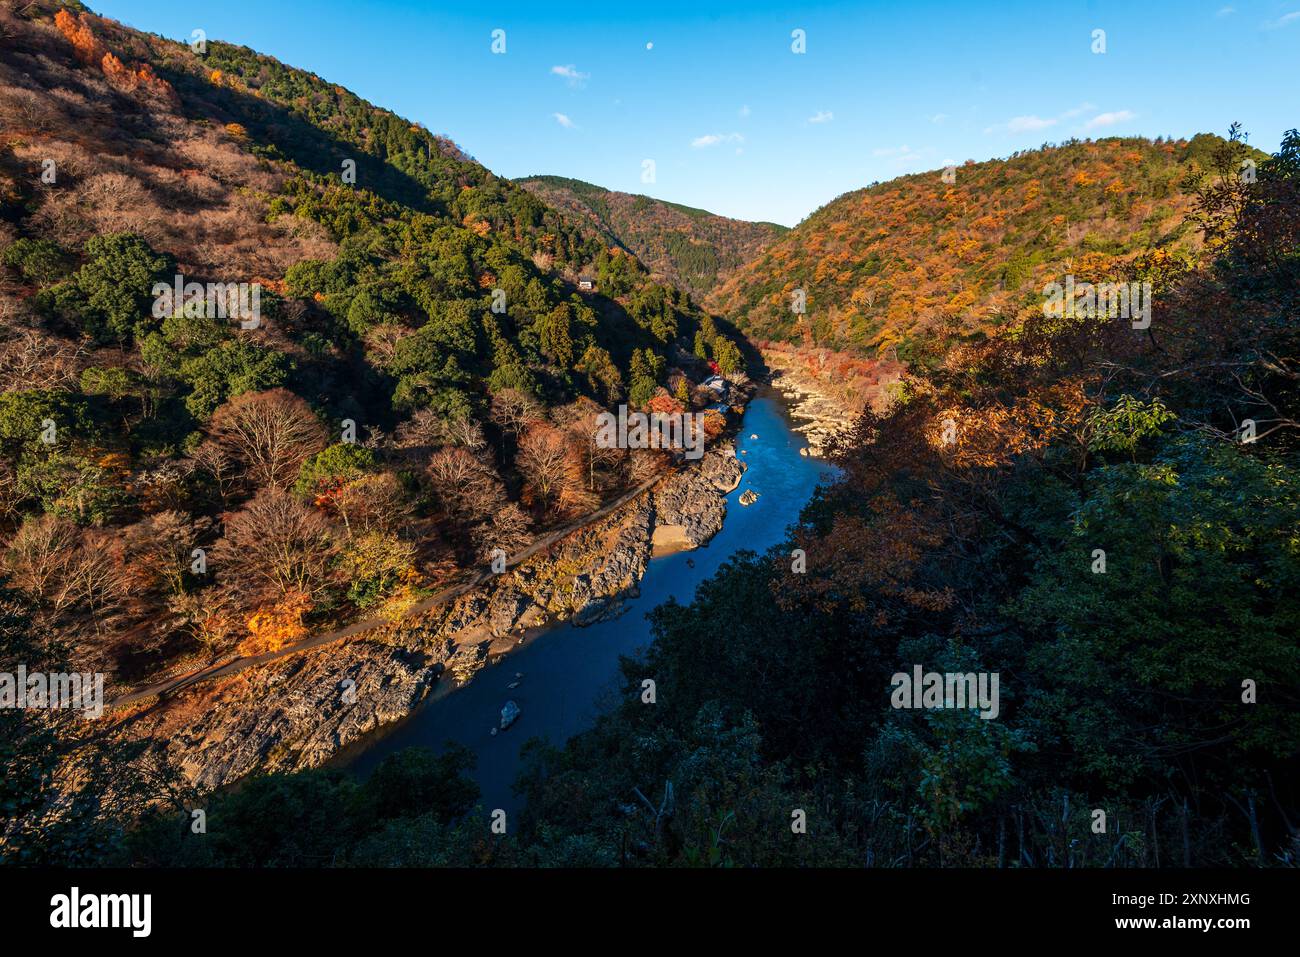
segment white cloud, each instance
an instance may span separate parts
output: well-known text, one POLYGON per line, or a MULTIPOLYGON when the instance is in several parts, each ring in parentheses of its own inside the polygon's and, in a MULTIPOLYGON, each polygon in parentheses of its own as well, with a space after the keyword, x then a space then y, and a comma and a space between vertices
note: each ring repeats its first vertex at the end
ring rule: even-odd
MULTIPOLYGON (((1054 127, 1064 120, 1074 119, 1095 111, 1097 108, 1094 103, 1086 102, 1051 117, 1044 117, 1032 114, 1014 117, 1003 123, 993 125, 985 128, 984 133, 1029 133, 1054 127)), ((1128 119, 1130 115, 1126 113, 1095 125, 1106 125, 1128 119)), ((1094 119, 1084 128, 1089 128, 1096 123, 1094 119)))
POLYGON ((1235 13, 1236 9, 1231 6, 1226 6, 1217 11, 1215 16, 1219 18, 1229 16, 1235 13))
POLYGON ((740 117, 747 117, 751 115, 751 108, 747 105, 743 105, 738 112, 740 117))
POLYGON ((1266 23, 1265 29, 1271 30, 1286 27, 1300 19, 1300 11, 1288 13, 1273 21, 1266 23))
POLYGON ((1036 115, 1017 116, 1008 121, 1008 129, 1012 132, 1034 131, 1047 128, 1056 124, 1057 120, 1052 118, 1043 118, 1036 115))
POLYGON ((905 144, 897 147, 879 148, 872 150, 872 156, 888 161, 889 166, 899 170, 914 167, 925 161, 927 157, 932 156, 935 150, 931 147, 913 148, 909 145, 905 144))
POLYGON ((1089 120, 1085 125, 1085 129, 1092 129, 1120 124, 1135 118, 1136 114, 1128 110, 1120 110, 1120 111, 1101 113, 1089 120))
POLYGON ((569 85, 577 87, 583 85, 591 74, 579 72, 572 63, 567 65, 556 65, 551 67, 551 74, 565 78, 569 85))
POLYGON ((943 112, 932 115, 928 120, 933 124, 941 124, 948 119, 948 115, 943 112))
POLYGON ((698 137, 691 141, 692 148, 706 148, 718 145, 724 143, 740 143, 744 142, 744 138, 741 134, 735 132, 726 134, 709 134, 698 137))
POLYGON ((809 118, 807 122, 813 124, 820 124, 832 121, 834 117, 833 112, 829 111, 818 111, 815 115, 809 118))
POLYGON ((1054 118, 1045 118, 1034 115, 1024 115, 1011 118, 1006 122, 985 128, 984 133, 1006 132, 1017 133, 1028 132, 1045 129, 1055 125, 1058 121, 1054 118))
POLYGON ((556 112, 552 114, 553 117, 560 126, 569 129, 573 129, 577 127, 572 120, 565 114, 556 112))

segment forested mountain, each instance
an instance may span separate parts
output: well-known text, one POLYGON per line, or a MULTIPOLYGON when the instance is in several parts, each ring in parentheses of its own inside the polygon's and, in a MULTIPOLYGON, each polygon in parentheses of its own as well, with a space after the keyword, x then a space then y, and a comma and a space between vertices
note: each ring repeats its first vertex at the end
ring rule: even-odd
POLYGON ((1118 138, 1070 142, 980 163, 910 175, 845 194, 815 212, 712 292, 707 301, 753 336, 909 361, 920 339, 934 338, 943 344, 979 339, 1016 320, 1024 307, 1039 303, 1042 286, 1066 273, 1088 274, 1121 268, 1138 279, 1164 260, 1185 261, 1199 246, 1199 234, 1186 222, 1189 171, 1202 170, 1221 138, 1200 134, 1189 141, 1118 138), (803 291, 805 312, 793 309, 796 292, 803 291))
POLYGON ((1026 316, 1023 323, 936 356, 919 356, 890 409, 864 415, 836 454, 844 476, 818 494, 785 546, 730 562, 686 607, 668 603, 656 615, 656 641, 643 660, 627 663, 621 706, 561 751, 540 749, 524 782, 531 812, 524 851, 616 863, 707 865, 1014 866, 1295 866, 1300 860, 1300 541, 1300 133, 1291 130, 1252 181, 1241 165, 1255 154, 1234 135, 1197 159, 1204 176, 1187 201, 1186 234, 1196 259, 1165 258, 1150 275, 1158 294, 1149 329, 1102 315, 1026 316), (1000 674, 1001 706, 995 721, 967 709, 906 710, 890 694, 893 676, 919 665, 942 672, 1000 674), (657 798, 672 783, 671 814, 620 806, 634 788, 657 798), (646 708, 636 694, 645 675, 655 676, 659 704, 646 708), (792 808, 806 812, 807 834, 792 834, 792 808))
POLYGON ((166 816, 133 833, 123 854, 150 863, 304 863, 321 856, 356 865, 1196 867, 1295 866, 1300 860, 1300 546, 1295 535, 1300 508, 1300 133, 1292 131, 1250 184, 1238 172, 1249 151, 1238 141, 1220 142, 1205 161, 1209 177, 1188 204, 1202 255, 1193 263, 1165 262, 1153 279, 1161 291, 1148 329, 1100 316, 1038 317, 913 366, 896 403, 883 414, 866 413, 836 453, 844 475, 817 495, 785 545, 730 560, 687 607, 669 602, 655 613, 656 640, 643 659, 626 662, 620 703, 564 748, 534 745, 520 786, 529 803, 518 833, 490 836, 478 811, 466 753, 396 755, 363 786, 334 771, 264 777, 211 805, 230 826, 219 843, 184 841, 166 816), (963 707, 916 710, 894 706, 892 680, 914 668, 1001 676, 997 720, 963 707), (331 807, 305 841, 288 816, 264 821, 255 808, 331 807), (657 683, 653 707, 641 698, 646 675, 657 683))
POLYGON ((655 276, 669 280, 699 297, 708 293, 743 265, 756 257, 788 229, 773 223, 734 220, 698 209, 645 196, 609 190, 579 180, 556 176, 533 176, 517 182, 551 206, 570 215, 612 244, 635 255, 655 276))
POLYGON ((111 682, 135 680, 185 657, 267 648, 333 622, 410 602, 497 548, 511 551, 540 528, 585 511, 663 465, 657 453, 592 455, 589 428, 596 410, 621 402, 694 405, 693 384, 717 369, 739 371, 739 351, 678 287, 652 280, 636 258, 471 160, 449 142, 312 74, 214 39, 190 46, 142 34, 68 4, 37 2, 0 14, 0 527, 0 565, 5 583, 80 669, 107 671, 111 682), (578 273, 596 277, 595 291, 577 291, 578 273), (256 288, 257 316, 227 314, 241 302, 251 309, 256 288), (196 573, 195 547, 211 561, 196 573))
MULTIPOLYGON (((18 863, 259 866, 1297 866, 1300 846, 1300 131, 1285 132, 1273 157, 1248 148, 1234 127, 1227 139, 1086 141, 899 180, 843 196, 767 247, 708 300, 758 336, 856 354, 822 364, 859 400, 889 376, 888 403, 867 408, 830 451, 840 470, 771 552, 734 554, 691 600, 654 611, 655 642, 633 661, 595 726, 562 745, 532 742, 517 789, 526 804, 503 834, 488 826, 463 748, 395 754, 363 782, 339 768, 252 776, 225 790, 199 795, 125 739, 105 741, 38 708, 0 708, 0 856, 18 863), (1087 309, 1048 314, 1041 288, 1067 274, 1091 283, 1151 283, 1149 323, 1087 309), (942 701, 912 708, 890 692, 912 670, 1000 678, 996 715, 942 701), (201 806, 210 831, 194 841, 187 814, 201 806)), ((714 367, 739 374, 740 350, 682 288, 657 280, 625 244, 478 165, 450 143, 315 76, 214 40, 201 50, 129 30, 70 5, 38 0, 0 16, 0 664, 108 672, 111 688, 230 652, 258 653, 350 619, 402 609, 476 563, 663 470, 662 455, 593 448, 593 413, 611 403, 700 409, 711 400, 693 386, 714 367), (223 315, 163 299, 187 283, 257 285, 255 315, 223 315)), ((707 255, 681 276, 707 287, 707 255)), ((694 214, 660 204, 655 223, 694 214)))

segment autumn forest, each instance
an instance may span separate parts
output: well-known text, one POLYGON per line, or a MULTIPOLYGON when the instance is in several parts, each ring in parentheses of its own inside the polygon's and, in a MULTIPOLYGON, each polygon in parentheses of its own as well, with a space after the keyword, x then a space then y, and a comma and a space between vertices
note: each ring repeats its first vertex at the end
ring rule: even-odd
MULTIPOLYGON (((1187 137, 1078 137, 864 185, 821 206, 794 227, 741 220, 560 175, 498 176, 450 140, 314 74, 220 39, 196 46, 138 31, 72 2, 41 0, 0 10, 0 670, 101 675, 103 714, 92 721, 48 708, 0 707, 0 862, 15 865, 174 867, 1296 868, 1300 849, 1300 133, 1225 125, 1187 137), (580 734, 522 742, 508 829, 490 826, 471 742, 398 750, 361 775, 341 759, 443 688, 468 686, 542 626, 613 619, 660 557, 697 546, 765 493, 738 451, 752 403, 780 401, 788 419, 811 394, 842 428, 798 457, 824 460, 827 476, 780 525, 778 545, 732 551, 693 589, 648 611, 651 642, 622 662, 598 713, 580 734), (701 461, 673 442, 600 441, 601 417, 619 408, 700 423, 701 461), (890 693, 916 669, 997 679, 995 709, 890 693), (1047 288, 1067 283, 1067 309, 1044 308, 1047 288), (340 680, 371 694, 355 713, 340 680), (1251 146, 1249 132, 1281 139, 1273 152, 1251 146)), ((516 707, 490 733, 528 738, 516 707)))

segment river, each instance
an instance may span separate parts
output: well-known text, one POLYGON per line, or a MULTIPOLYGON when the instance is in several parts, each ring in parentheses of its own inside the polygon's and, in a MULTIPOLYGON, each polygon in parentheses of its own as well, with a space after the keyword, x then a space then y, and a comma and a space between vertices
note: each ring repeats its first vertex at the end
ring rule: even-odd
POLYGON ((748 404, 736 440, 737 455, 748 467, 738 488, 728 495, 724 527, 703 548, 652 559, 640 584, 640 596, 626 601, 626 611, 619 618, 580 628, 565 622, 537 631, 494 665, 482 669, 466 684, 455 689, 446 681, 410 717, 343 758, 356 774, 366 775, 388 754, 418 744, 438 750, 450 740, 468 747, 478 757, 474 777, 482 792, 482 807, 503 808, 512 814, 521 804, 510 790, 519 769, 519 749, 531 737, 545 737, 558 744, 593 724, 603 698, 618 689, 618 659, 648 645, 653 638, 646 613, 670 598, 689 603, 699 583, 712 576, 726 559, 742 548, 761 552, 782 539, 785 528, 796 519, 819 482, 833 474, 835 468, 822 460, 800 455, 807 442, 791 429, 784 398, 766 389, 748 404), (507 731, 491 734, 508 699, 519 705, 522 714, 507 731), (760 497, 750 506, 741 506, 736 499, 751 487, 760 497))

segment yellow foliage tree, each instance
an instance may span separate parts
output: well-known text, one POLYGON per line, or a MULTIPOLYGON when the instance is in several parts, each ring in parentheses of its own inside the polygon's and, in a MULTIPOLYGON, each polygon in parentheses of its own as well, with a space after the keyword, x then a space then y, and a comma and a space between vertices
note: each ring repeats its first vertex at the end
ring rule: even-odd
POLYGON ((274 605, 257 611, 247 619, 248 635, 238 647, 242 654, 259 654, 275 650, 302 639, 308 633, 302 619, 312 606, 311 598, 303 592, 290 592, 274 605))

